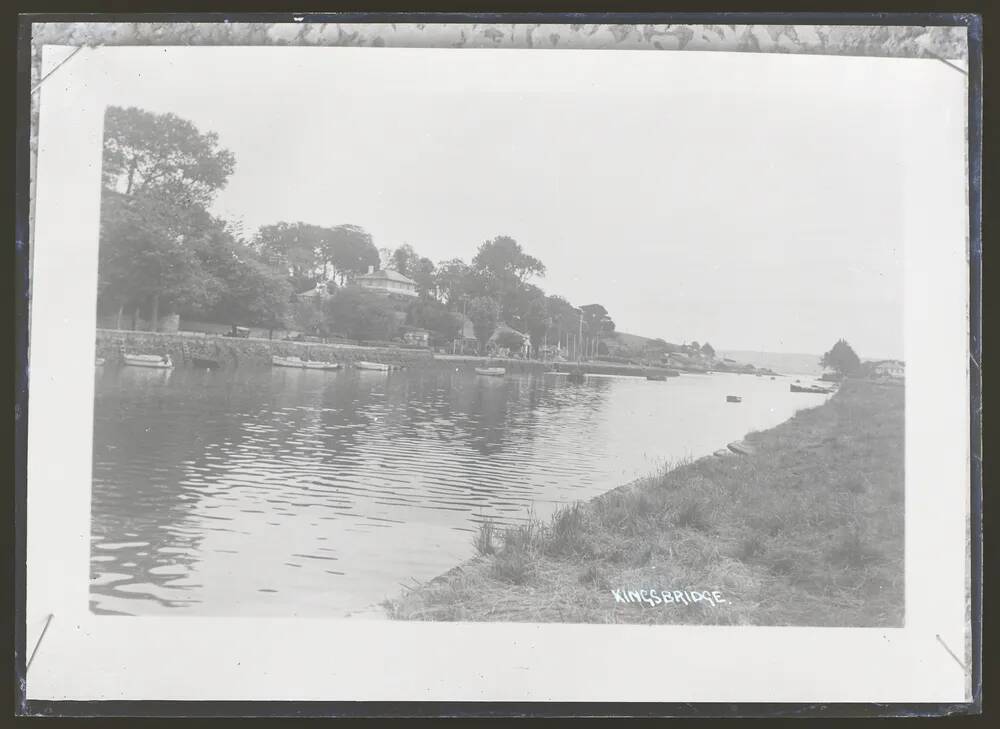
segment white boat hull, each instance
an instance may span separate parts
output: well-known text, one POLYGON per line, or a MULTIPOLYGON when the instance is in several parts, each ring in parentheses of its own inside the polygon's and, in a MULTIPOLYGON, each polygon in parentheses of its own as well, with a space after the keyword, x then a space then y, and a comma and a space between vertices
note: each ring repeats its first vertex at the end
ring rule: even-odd
POLYGON ((272 356, 272 362, 273 366, 301 369, 323 370, 327 371, 338 370, 342 366, 338 363, 306 360, 296 357, 284 357, 272 356))
POLYGON ((124 365, 160 369, 171 369, 174 367, 173 363, 169 358, 165 360, 161 357, 154 355, 132 355, 124 354, 123 359, 124 365))
POLYGON ((489 376, 494 376, 498 377, 503 376, 506 374, 505 368, 475 368, 475 372, 480 375, 489 376))
POLYGON ((355 363, 355 367, 360 370, 381 371, 386 372, 391 369, 390 365, 386 364, 360 361, 360 362, 355 363))

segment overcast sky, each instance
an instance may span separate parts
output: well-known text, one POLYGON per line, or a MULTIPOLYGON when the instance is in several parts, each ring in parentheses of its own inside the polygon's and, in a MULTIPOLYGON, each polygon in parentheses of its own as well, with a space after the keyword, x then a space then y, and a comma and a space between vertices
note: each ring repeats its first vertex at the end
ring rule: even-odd
POLYGON ((578 304, 603 303, 622 330, 672 341, 711 341, 717 348, 820 353, 845 336, 863 357, 903 357, 902 320, 905 175, 914 173, 918 146, 948 125, 939 117, 965 78, 939 62, 756 54, 542 50, 443 50, 364 48, 116 48, 112 103, 177 114, 218 135, 236 157, 236 171, 217 200, 216 213, 243 220, 248 229, 282 220, 327 225, 354 223, 371 231, 379 248, 407 243, 436 262, 457 256, 469 261, 482 241, 498 235, 511 235, 549 268, 539 285, 578 304))

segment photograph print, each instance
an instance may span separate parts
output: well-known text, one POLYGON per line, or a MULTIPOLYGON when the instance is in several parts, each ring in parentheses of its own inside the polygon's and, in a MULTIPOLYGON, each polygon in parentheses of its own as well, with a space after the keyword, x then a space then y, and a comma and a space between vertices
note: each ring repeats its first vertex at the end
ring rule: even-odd
MULTIPOLYGON (((924 133, 899 73, 912 60, 783 54, 559 50, 135 46, 106 49, 114 91, 104 113, 97 296, 89 610, 100 616, 316 617, 398 621, 889 627, 904 626, 904 456, 906 373, 903 328, 906 193, 899 162, 924 133)), ((960 74, 938 63, 922 82, 950 93, 960 74)))

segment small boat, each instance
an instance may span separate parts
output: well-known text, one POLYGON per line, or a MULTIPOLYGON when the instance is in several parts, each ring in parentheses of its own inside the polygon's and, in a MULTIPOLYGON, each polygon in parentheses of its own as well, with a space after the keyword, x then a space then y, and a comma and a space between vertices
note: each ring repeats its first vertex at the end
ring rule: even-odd
POLYGON ((354 364, 356 369, 375 371, 381 371, 386 372, 393 368, 390 364, 363 361, 359 361, 354 364))
POLYGON ((221 363, 217 360, 209 358, 199 357, 192 357, 191 360, 193 367, 211 370, 212 369, 217 369, 221 367, 221 363))
POLYGON ((650 374, 646 376, 646 380, 653 381, 666 381, 667 376, 663 374, 650 374))
POLYGON ((726 402, 731 403, 738 403, 742 402, 742 397, 734 395, 726 395, 726 402))
POLYGON ((95 361, 95 366, 99 367, 104 365, 105 363, 105 358, 103 357, 97 357, 95 361))
POLYGON ((174 365, 170 354, 160 355, 128 354, 123 353, 122 355, 124 364, 134 366, 163 369, 172 369, 174 365))
POLYGON ((790 387, 790 391, 794 393, 828 394, 829 394, 833 391, 826 388, 811 386, 800 386, 793 384, 790 387))
POLYGON ((286 367, 302 369, 325 370, 337 370, 341 367, 340 363, 311 360, 304 360, 297 356, 288 356, 284 357, 275 355, 272 358, 272 365, 280 367, 286 367))
POLYGON ((567 381, 571 383, 579 384, 584 383, 586 378, 584 372, 572 372, 567 375, 567 381))
POLYGON ((485 367, 481 368, 477 367, 475 370, 476 374, 487 376, 493 376, 498 377, 506 375, 506 369, 501 367, 485 367))

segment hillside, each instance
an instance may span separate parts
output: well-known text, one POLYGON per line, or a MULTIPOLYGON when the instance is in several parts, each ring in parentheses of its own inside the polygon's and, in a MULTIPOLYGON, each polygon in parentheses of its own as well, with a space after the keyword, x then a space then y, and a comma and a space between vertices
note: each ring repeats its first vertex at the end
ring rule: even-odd
POLYGON ((782 353, 726 350, 718 352, 719 356, 732 359, 742 363, 748 363, 759 368, 766 368, 784 374, 821 375, 824 370, 819 364, 822 355, 795 353, 782 353))

